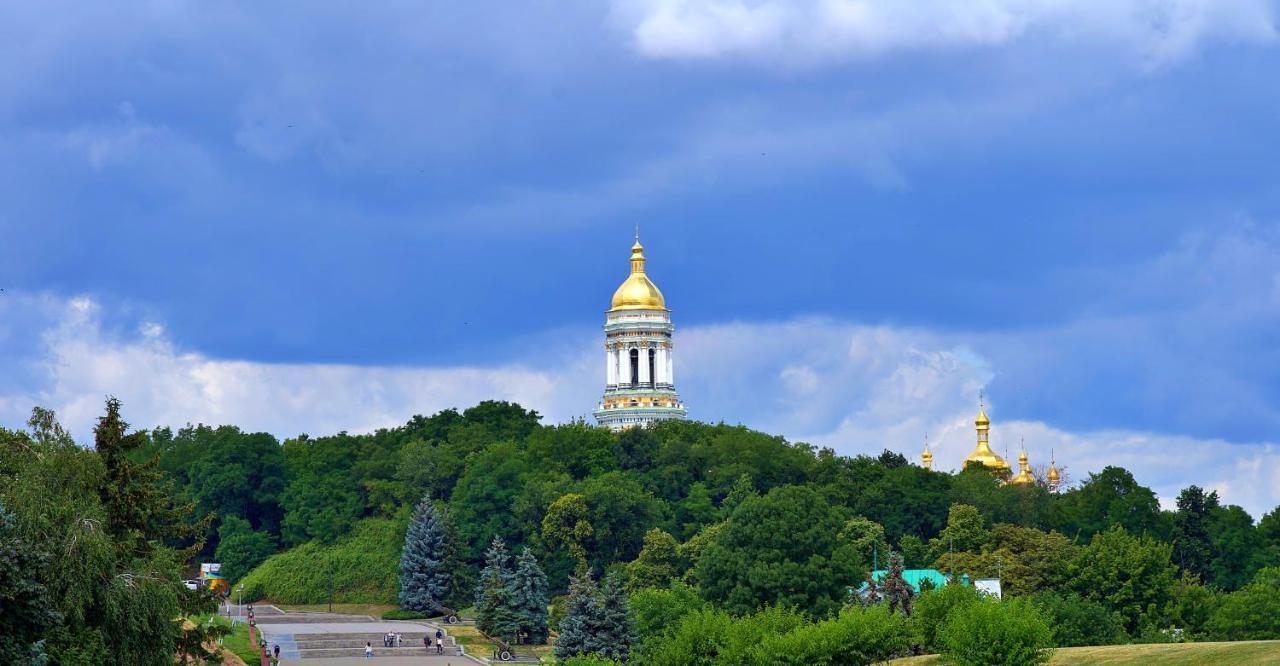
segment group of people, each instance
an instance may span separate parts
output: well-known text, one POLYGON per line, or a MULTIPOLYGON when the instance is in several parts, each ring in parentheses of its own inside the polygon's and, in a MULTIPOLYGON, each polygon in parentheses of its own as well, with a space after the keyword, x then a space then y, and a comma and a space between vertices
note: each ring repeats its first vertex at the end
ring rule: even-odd
MULTIPOLYGON (((383 641, 384 647, 401 647, 403 643, 401 634, 394 632, 387 632, 383 637, 383 641)), ((434 646, 437 654, 443 654, 443 632, 438 628, 435 633, 435 641, 434 646)), ((431 636, 424 633, 423 640, 424 648, 429 651, 432 647, 431 636)), ((369 658, 373 657, 374 651, 371 642, 366 642, 365 653, 365 658, 369 658)))

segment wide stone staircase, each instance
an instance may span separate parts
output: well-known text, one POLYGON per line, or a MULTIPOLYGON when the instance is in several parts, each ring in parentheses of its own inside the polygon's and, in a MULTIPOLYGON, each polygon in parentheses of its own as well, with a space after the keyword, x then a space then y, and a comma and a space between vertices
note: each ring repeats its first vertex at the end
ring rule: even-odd
POLYGON ((367 616, 330 613, 266 613, 256 612, 257 624, 271 645, 280 645, 282 658, 299 658, 363 657, 366 643, 372 645, 375 656, 411 656, 436 655, 435 634, 438 629, 442 632, 443 654, 453 656, 458 654, 456 639, 447 633, 446 627, 426 620, 400 621, 386 621, 367 616), (383 647, 383 637, 387 631, 399 633, 401 638, 400 647, 383 647), (428 637, 432 645, 429 650, 423 646, 423 637, 428 637))

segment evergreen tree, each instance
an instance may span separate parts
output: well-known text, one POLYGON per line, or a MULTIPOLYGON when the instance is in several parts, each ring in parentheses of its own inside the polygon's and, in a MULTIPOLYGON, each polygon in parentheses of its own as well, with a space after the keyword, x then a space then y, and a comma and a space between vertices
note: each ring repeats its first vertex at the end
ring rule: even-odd
POLYGON ((486 564, 481 573, 476 595, 475 607, 477 627, 483 632, 491 634, 498 632, 500 620, 504 620, 510 611, 510 596, 507 592, 511 576, 509 565, 509 557, 505 543, 500 537, 495 536, 486 554, 486 564))
POLYGON ((43 663, 43 642, 39 637, 60 622, 61 616, 55 611, 47 590, 38 580, 38 571, 44 564, 44 557, 37 553, 18 536, 15 524, 15 518, 0 505, 0 611, 0 663, 10 664, 43 663))
POLYGON ((188 559, 203 546, 203 538, 212 520, 212 513, 193 523, 186 522, 195 509, 195 504, 175 505, 170 501, 171 489, 157 469, 155 458, 143 463, 134 462, 133 456, 147 443, 146 434, 140 431, 127 434, 129 426, 120 416, 120 400, 109 398, 106 405, 107 411, 94 428, 96 450, 106 468, 106 477, 100 489, 100 495, 107 512, 107 531, 111 536, 122 559, 146 558, 167 541, 194 541, 194 545, 178 553, 180 560, 188 559))
POLYGON ((578 655, 590 654, 596 644, 594 639, 600 619, 601 611, 595 584, 588 570, 570 580, 569 595, 565 605, 565 614, 558 626, 559 635, 553 652, 557 660, 562 661, 578 655))
POLYGON ((450 572, 446 568, 446 553, 445 534, 438 512, 428 496, 424 496, 415 508, 415 512, 407 530, 400 562, 400 582, 399 601, 402 608, 425 613, 435 612, 443 606, 443 601, 449 590, 450 572))
POLYGON ((1200 487, 1193 485, 1182 490, 1177 499, 1177 511, 1174 516, 1173 559, 1180 569, 1196 576, 1205 584, 1210 582, 1210 562, 1213 550, 1208 527, 1211 511, 1218 505, 1216 493, 1206 494, 1200 487))
POLYGON ((548 586, 546 577, 530 550, 526 547, 519 557, 514 575, 511 582, 511 605, 519 619, 519 631, 524 634, 530 643, 545 644, 548 637, 548 586))
POLYGON ((881 584, 881 591, 889 606, 890 612, 895 612, 900 608, 904 614, 910 616, 912 609, 912 601, 915 591, 903 576, 903 559, 901 555, 892 551, 889 555, 889 565, 881 584))
POLYGON ((616 574, 608 576, 600 594, 598 627, 593 636, 594 648, 592 652, 624 663, 629 659, 631 651, 637 640, 635 622, 627 596, 624 590, 621 576, 616 574))

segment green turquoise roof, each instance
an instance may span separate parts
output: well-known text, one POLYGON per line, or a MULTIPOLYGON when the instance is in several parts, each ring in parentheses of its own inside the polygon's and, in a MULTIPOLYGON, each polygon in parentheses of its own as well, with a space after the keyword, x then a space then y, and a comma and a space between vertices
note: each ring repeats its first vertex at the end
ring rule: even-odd
MULTIPOLYGON (((903 571, 903 578, 916 592, 920 592, 920 581, 927 579, 931 581, 935 589, 943 587, 947 584, 947 578, 940 572, 934 569, 908 569, 903 571)), ((887 573, 886 570, 876 570, 871 573, 873 578, 879 584, 887 573)), ((864 581, 863 586, 867 585, 864 581)))

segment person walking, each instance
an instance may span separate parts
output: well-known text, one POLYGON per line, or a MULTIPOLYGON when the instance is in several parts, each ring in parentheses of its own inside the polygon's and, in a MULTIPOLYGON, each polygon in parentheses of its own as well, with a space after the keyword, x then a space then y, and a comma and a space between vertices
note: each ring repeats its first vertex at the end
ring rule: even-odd
POLYGON ((371 642, 367 642, 364 653, 366 659, 373 657, 373 649, 371 645, 371 642))
POLYGON ((279 660, 280 652, 280 647, 277 643, 275 646, 274 644, 273 652, 275 659, 279 660))
POLYGON ((436 641, 437 654, 443 654, 443 646, 441 638, 437 638, 436 641))
POLYGON ((424 634, 423 639, 424 649, 429 651, 431 646, 430 637, 424 634))

